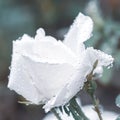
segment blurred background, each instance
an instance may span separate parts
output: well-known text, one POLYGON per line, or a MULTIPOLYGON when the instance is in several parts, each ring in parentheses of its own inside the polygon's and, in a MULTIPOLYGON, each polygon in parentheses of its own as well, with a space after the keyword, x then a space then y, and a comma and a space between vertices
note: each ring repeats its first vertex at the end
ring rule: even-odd
MULTIPOLYGON (((45 114, 41 106, 26 106, 18 103, 18 100, 21 100, 22 98, 14 92, 9 90, 7 87, 9 71, 10 61, 11 63, 12 45, 12 41, 23 35, 25 33, 29 34, 30 36, 34 36, 36 31, 39 27, 43 27, 46 31, 47 34, 52 35, 58 39, 62 40, 69 27, 72 23, 74 19, 80 11, 85 14, 91 16, 94 22, 94 26, 93 37, 85 43, 87 47, 88 46, 95 46, 93 47, 99 49, 109 54, 112 54, 115 59, 113 68, 108 70, 106 68, 103 77, 98 80, 98 88, 96 93, 102 104, 105 110, 110 110, 115 112, 120 113, 120 109, 115 104, 115 100, 117 96, 120 92, 120 0, 0 0, 0 120, 42 120, 45 114)), ((79 95, 81 99, 83 105, 90 104, 91 100, 85 93, 81 91, 79 95)))

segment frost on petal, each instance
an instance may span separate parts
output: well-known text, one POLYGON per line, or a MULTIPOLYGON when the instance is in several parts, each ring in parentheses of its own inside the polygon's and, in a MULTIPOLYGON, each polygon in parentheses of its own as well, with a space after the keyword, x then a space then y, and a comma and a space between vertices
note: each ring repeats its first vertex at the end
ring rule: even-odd
POLYGON ((33 47, 33 46, 35 42, 35 40, 31 37, 25 34, 25 35, 22 36, 20 40, 13 41, 13 56, 16 52, 16 54, 23 54, 31 56, 33 55, 33 49, 32 51, 33 47))
POLYGON ((31 58, 36 60, 37 61, 52 63, 69 63, 74 65, 75 63, 76 65, 76 59, 77 61, 76 57, 69 48, 68 48, 60 41, 52 41, 51 39, 50 41, 51 36, 49 39, 49 40, 41 41, 35 41, 35 43, 33 45, 33 54, 32 56, 26 55, 27 56, 31 57, 31 58))
MULTIPOLYGON (((46 62, 42 62, 30 57, 20 54, 19 54, 18 50, 17 53, 15 48, 13 51, 13 53, 11 69, 8 86, 10 89, 14 90, 19 94, 26 98, 28 100, 35 104, 44 103, 48 100, 49 100, 53 97, 65 86, 66 82, 70 83, 68 82, 71 80, 71 76, 76 72, 75 68, 71 65, 67 63, 63 63, 59 64, 55 63, 56 64, 51 64, 46 62)), ((16 45, 15 43, 14 45, 16 45)))
MULTIPOLYGON (((25 56, 24 56, 26 60, 26 66, 25 66, 27 70, 26 73, 30 75, 28 76, 31 76, 32 80, 34 80, 33 82, 35 86, 39 92, 47 100, 45 101, 50 101, 59 94, 60 91, 69 83, 75 79, 80 79, 74 77, 76 74, 77 70, 72 65, 65 63, 58 64, 42 63, 41 62, 32 60, 32 59, 25 56)), ((59 104, 59 105, 63 105, 63 103, 58 98, 57 101, 58 104, 54 104, 54 108, 55 107, 59 104)), ((66 95, 65 95, 61 97, 64 98, 66 101, 67 102, 70 100, 63 97, 66 97, 66 95)), ((63 92, 67 92, 69 91, 65 91, 63 92)), ((71 92, 73 89, 72 87, 71 92)), ((67 96, 69 97, 71 97, 72 96, 67 96)), ((79 83, 80 84, 84 82, 79 83)))
POLYGON ((71 81, 71 76, 74 72, 75 73, 74 65, 76 58, 75 60, 75 55, 60 41, 52 40, 51 42, 51 37, 46 36, 48 38, 44 41, 35 40, 27 35, 24 35, 21 39, 13 42, 13 52, 11 69, 8 86, 9 88, 14 90, 21 95, 25 97, 25 98, 33 103, 37 104, 40 102, 44 102, 57 94, 57 93, 65 84, 66 81, 67 83, 70 79, 71 81))
POLYGON ((76 57, 72 51, 68 48, 60 41, 58 41, 54 38, 50 36, 46 36, 42 38, 44 40, 35 40, 27 35, 25 35, 20 39, 22 40, 18 40, 13 42, 14 46, 13 46, 14 48, 12 49, 16 49, 15 52, 20 54, 23 55, 30 57, 33 59, 35 59, 37 61, 52 63, 69 63, 74 65, 75 63, 76 65, 76 59, 77 61, 76 57))
POLYGON ((83 86, 85 81, 86 81, 86 76, 89 74, 90 70, 88 66, 85 66, 85 64, 81 64, 76 71, 72 74, 70 82, 66 83, 66 85, 61 89, 59 93, 45 104, 43 108, 44 108, 47 113, 50 109, 55 107, 55 106, 57 107, 63 105, 64 105, 72 98, 81 90, 83 86))
MULTIPOLYGON (((89 66, 91 69, 91 71, 96 60, 98 60, 98 64, 96 70, 97 74, 99 70, 98 71, 99 68, 98 67, 108 66, 108 69, 111 65, 112 67, 113 60, 114 60, 112 56, 104 53, 105 52, 103 52, 99 50, 93 49, 92 47, 88 47, 90 48, 87 48, 84 54, 84 58, 83 59, 87 66, 89 66)), ((102 72, 100 69, 100 74, 102 72)))
POLYGON ((24 67, 25 67, 24 60, 20 53, 22 53, 27 54, 25 53, 32 55, 32 51, 30 51, 32 47, 34 41, 33 38, 32 38, 25 34, 21 39, 22 40, 17 40, 13 42, 13 53, 12 57, 11 68, 10 73, 8 87, 13 90, 14 90, 18 93, 23 96, 28 100, 36 104, 38 104, 39 101, 38 96, 39 98, 39 94, 36 89, 33 85, 33 84, 30 77, 24 72, 26 71, 24 67))
POLYGON ((25 68, 25 63, 23 58, 18 54, 13 51, 14 55, 13 53, 12 60, 11 71, 10 73, 8 86, 10 89, 16 91, 17 93, 21 95, 29 101, 31 101, 33 103, 38 104, 39 102, 39 94, 33 84, 31 80, 32 80, 30 76, 25 72, 27 72, 25 68))
POLYGON ((91 37, 91 33, 93 29, 93 22, 90 17, 86 16, 81 13, 79 13, 79 14, 76 18, 73 24, 70 28, 70 29, 65 37, 64 41, 63 41, 65 45, 66 45, 71 48, 74 52, 79 52, 80 47, 79 45, 83 43, 85 41, 91 37))

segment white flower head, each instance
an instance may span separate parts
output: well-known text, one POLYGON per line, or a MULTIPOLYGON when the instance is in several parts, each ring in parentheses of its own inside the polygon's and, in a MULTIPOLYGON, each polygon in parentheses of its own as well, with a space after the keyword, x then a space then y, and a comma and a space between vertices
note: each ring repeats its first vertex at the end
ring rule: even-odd
POLYGON ((99 68, 103 66, 108 66, 112 64, 113 60, 112 56, 106 54, 100 51, 90 48, 85 49, 84 43, 83 42, 90 38, 93 27, 93 23, 90 17, 85 16, 81 13, 79 13, 70 29, 67 34, 63 42, 57 41, 54 37, 45 35, 45 31, 42 28, 38 29, 35 38, 31 38, 31 37, 27 35, 23 35, 22 40, 17 40, 13 42, 13 52, 11 65, 11 69, 9 79, 8 87, 24 97, 29 101, 34 104, 45 104, 43 108, 48 111, 52 108, 64 105, 74 96, 76 95, 78 91, 82 88, 86 80, 86 76, 89 74, 93 67, 94 62, 98 59, 98 66, 99 68))

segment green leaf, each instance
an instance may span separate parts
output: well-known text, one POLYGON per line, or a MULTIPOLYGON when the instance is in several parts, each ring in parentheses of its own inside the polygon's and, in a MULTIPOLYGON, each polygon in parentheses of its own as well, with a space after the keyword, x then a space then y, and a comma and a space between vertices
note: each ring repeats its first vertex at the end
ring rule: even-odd
POLYGON ((68 110, 66 106, 63 106, 65 113, 69 116, 70 115, 70 111, 68 110))
MULTIPOLYGON (((74 109, 73 110, 72 106, 68 106, 69 109, 72 115, 75 120, 82 120, 82 117, 78 115, 74 109)), ((83 118, 83 120, 84 120, 84 119, 83 118)))
MULTIPOLYGON (((116 102, 116 107, 117 105, 120 109, 120 94, 119 94, 116 99, 115 104, 116 102)), ((119 117, 120 117, 120 116, 119 115, 119 117)))
POLYGON ((63 113, 63 109, 61 105, 59 108, 59 109, 61 112, 62 113, 63 113))

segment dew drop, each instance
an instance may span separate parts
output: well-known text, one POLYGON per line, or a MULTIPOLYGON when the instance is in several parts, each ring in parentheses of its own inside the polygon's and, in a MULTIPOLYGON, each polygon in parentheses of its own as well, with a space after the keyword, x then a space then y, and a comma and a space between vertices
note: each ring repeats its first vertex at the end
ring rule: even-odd
POLYGON ((9 66, 9 70, 11 70, 11 66, 9 66))
POLYGON ((19 37, 18 40, 21 40, 22 38, 23 37, 19 37))

